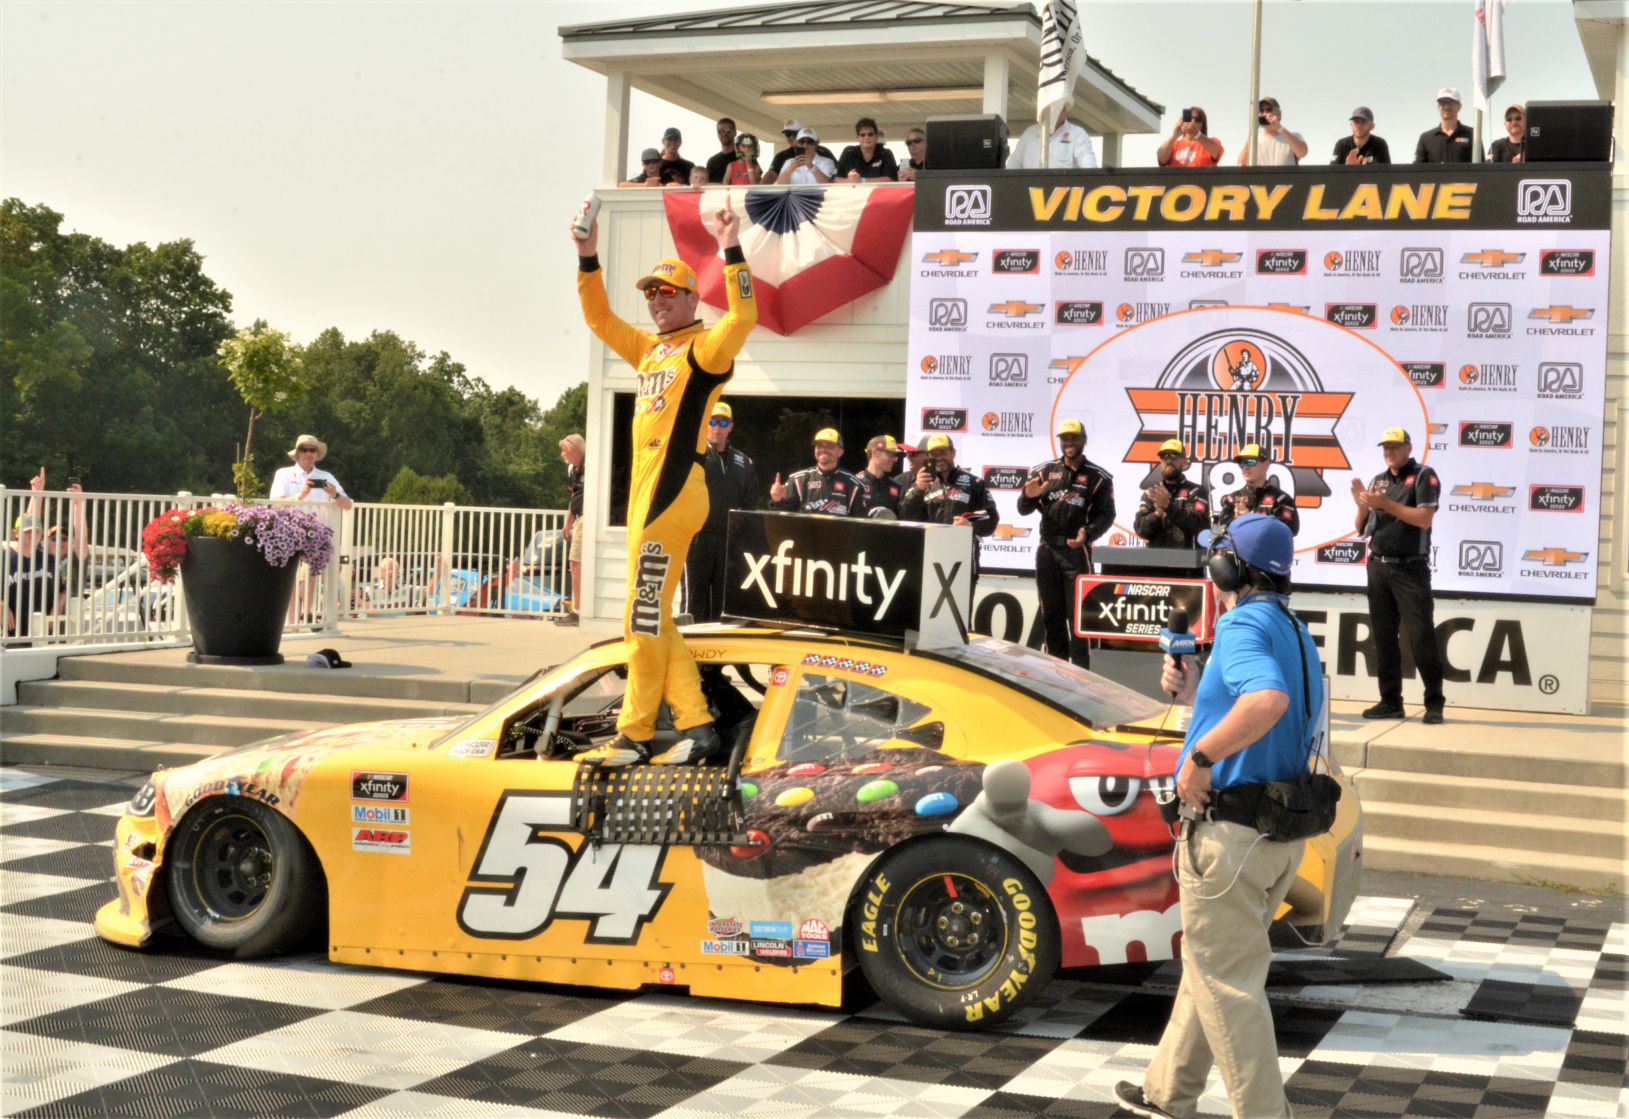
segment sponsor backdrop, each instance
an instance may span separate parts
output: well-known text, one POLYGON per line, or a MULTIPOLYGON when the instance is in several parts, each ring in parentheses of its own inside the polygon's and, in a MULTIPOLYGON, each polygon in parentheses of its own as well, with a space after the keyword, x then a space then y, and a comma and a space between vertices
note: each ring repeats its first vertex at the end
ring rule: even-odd
POLYGON ((1088 432, 1087 456, 1115 474, 1118 518, 1103 543, 1135 543, 1130 526, 1141 491, 1153 482, 1159 442, 1176 435, 1191 448, 1191 475, 1222 495, 1242 484, 1231 457, 1249 441, 1271 449, 1274 474, 1302 510, 1295 577, 1300 586, 1356 587, 1364 584, 1365 543, 1353 536, 1352 478, 1366 482, 1383 467, 1377 441, 1384 427, 1403 425, 1413 437, 1415 457, 1436 469, 1444 487, 1433 536, 1436 591, 1593 600, 1598 534, 1607 314, 1608 182, 1606 171, 1485 165, 1474 176, 1455 168, 1307 169, 1203 174, 1043 172, 985 177, 941 173, 919 184, 914 240, 907 435, 951 432, 962 464, 983 474, 995 494, 1003 525, 982 547, 987 571, 1032 572, 1038 519, 1017 516, 1017 491, 1028 469, 1056 453, 1050 433, 1060 418, 1080 418, 1088 432))

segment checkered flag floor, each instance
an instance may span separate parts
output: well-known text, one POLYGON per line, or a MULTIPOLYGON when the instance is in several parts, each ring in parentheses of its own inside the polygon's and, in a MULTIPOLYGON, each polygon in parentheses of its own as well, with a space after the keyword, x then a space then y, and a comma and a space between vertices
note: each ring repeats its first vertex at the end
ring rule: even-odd
MULTIPOLYGON (((359 969, 307 955, 252 963, 225 962, 176 939, 139 953, 104 945, 89 929, 94 909, 110 898, 111 832, 136 783, 11 769, 0 769, 0 1114, 22 1117, 444 1116, 448 1117, 595 1116, 634 1119, 877 1117, 1111 1117, 1114 1082, 1141 1077, 1171 1007, 1173 970, 1145 964, 1068 973, 1004 1030, 951 1034, 908 1024, 865 994, 841 1012, 359 969)), ((1407 899, 1360 898, 1334 947, 1281 954, 1271 984, 1281 1064, 1296 1116, 1604 1119, 1629 1114, 1626 1068, 1628 929, 1571 916, 1434 909, 1406 940, 1400 933, 1415 903, 1407 899), (1431 982, 1363 984, 1376 959, 1400 957, 1447 976, 1431 982)), ((1221 1083, 1214 1075, 1200 1114, 1227 1115, 1221 1083)))

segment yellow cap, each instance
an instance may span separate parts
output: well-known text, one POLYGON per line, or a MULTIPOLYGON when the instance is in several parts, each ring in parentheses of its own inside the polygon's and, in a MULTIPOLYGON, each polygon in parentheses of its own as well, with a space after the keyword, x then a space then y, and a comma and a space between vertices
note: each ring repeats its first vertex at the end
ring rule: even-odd
POLYGON ((1406 430, 1401 427, 1389 427, 1383 433, 1378 445, 1383 446, 1389 444, 1411 444, 1411 440, 1406 430))
POLYGON ((1079 420, 1075 419, 1066 419, 1059 422, 1055 435, 1078 434, 1085 438, 1085 432, 1083 426, 1079 420))
POLYGON ((1174 453, 1186 456, 1185 446, 1179 438, 1172 438, 1164 441, 1158 448, 1158 453, 1162 455, 1168 453, 1174 453))
POLYGON ((733 420, 733 410, 729 404, 720 401, 714 405, 711 414, 712 417, 721 417, 733 420))
POLYGON ((1258 443, 1250 443, 1241 447, 1233 457, 1235 461, 1244 458, 1252 458, 1260 460, 1267 460, 1271 457, 1265 453, 1258 443))
POLYGON ((868 455, 879 449, 897 453, 901 448, 893 436, 885 434, 872 437, 866 445, 865 451, 868 455))
POLYGON ((843 446, 842 438, 836 429, 828 427, 819 430, 814 434, 813 442, 817 444, 824 442, 839 446, 843 446))
POLYGON ((927 451, 950 447, 951 443, 949 436, 941 433, 936 433, 928 436, 922 448, 927 451))
POLYGON ((661 261, 636 282, 636 287, 642 291, 657 284, 667 284, 689 292, 696 292, 698 285, 697 278, 693 269, 682 260, 671 258, 661 261))

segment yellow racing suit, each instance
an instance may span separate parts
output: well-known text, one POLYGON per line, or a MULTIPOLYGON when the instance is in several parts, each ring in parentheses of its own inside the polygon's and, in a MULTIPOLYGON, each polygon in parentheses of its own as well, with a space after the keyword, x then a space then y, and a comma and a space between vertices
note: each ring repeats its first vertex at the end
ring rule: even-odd
POLYGON ((647 742, 653 737, 659 706, 665 696, 673 712, 675 729, 684 730, 712 722, 695 663, 672 621, 672 608, 692 538, 707 519, 709 501, 703 465, 708 418, 733 373, 733 361, 756 322, 757 311, 750 272, 739 248, 726 250, 724 277, 729 309, 711 329, 699 322, 662 334, 650 334, 617 317, 610 309, 597 261, 583 257, 577 286, 585 320, 595 335, 639 372, 632 431, 632 465, 627 522, 629 551, 624 631, 629 653, 627 685, 617 730, 634 741, 647 742))

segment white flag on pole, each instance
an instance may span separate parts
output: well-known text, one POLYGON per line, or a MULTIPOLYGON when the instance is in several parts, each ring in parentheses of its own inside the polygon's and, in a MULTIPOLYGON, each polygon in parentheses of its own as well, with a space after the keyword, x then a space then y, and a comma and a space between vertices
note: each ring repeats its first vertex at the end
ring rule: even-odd
POLYGON ((1505 76, 1503 29, 1503 11, 1509 6, 1510 0, 1476 0, 1473 36, 1473 74, 1474 108, 1484 112, 1491 112, 1488 99, 1501 85, 1505 76))
POLYGON ((1037 94, 1037 121, 1050 133, 1059 110, 1071 102, 1075 85, 1086 64, 1083 36, 1075 6, 1072 0, 1045 0, 1042 11, 1039 76, 1037 94))

